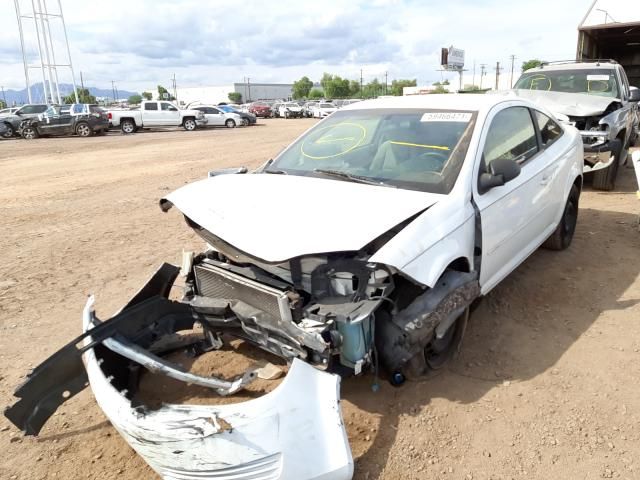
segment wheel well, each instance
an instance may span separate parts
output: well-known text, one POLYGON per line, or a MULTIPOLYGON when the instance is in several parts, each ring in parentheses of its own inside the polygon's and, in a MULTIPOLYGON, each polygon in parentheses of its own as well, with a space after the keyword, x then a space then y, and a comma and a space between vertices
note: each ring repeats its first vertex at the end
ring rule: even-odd
POLYGON ((573 185, 575 185, 577 187, 579 192, 581 191, 582 187, 583 180, 581 176, 579 176, 574 180, 573 185))
POLYGON ((188 116, 183 118, 183 123, 188 120, 195 120, 195 117, 191 116, 188 116))
POLYGON ((450 263, 444 271, 450 270, 467 273, 471 271, 468 259, 464 257, 459 257, 450 263))
POLYGON ((120 121, 121 124, 126 121, 131 121, 136 127, 136 123, 134 119, 130 117, 124 117, 126 118, 121 118, 120 121))

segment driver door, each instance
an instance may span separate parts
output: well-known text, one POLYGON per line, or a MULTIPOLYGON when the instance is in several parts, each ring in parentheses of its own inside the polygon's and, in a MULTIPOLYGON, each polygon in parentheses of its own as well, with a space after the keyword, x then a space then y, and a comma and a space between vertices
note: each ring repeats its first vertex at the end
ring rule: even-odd
POLYGON ((530 111, 527 107, 514 105, 503 108, 489 116, 480 144, 482 157, 475 176, 474 199, 480 212, 482 231, 482 257, 480 273, 480 283, 483 294, 487 293, 532 253, 550 233, 549 204, 552 199, 549 188, 554 166, 550 156, 540 148, 537 133, 530 111), (478 193, 478 179, 481 174, 489 171, 490 163, 497 159, 512 159, 521 166, 521 172, 517 177, 503 185, 478 193))

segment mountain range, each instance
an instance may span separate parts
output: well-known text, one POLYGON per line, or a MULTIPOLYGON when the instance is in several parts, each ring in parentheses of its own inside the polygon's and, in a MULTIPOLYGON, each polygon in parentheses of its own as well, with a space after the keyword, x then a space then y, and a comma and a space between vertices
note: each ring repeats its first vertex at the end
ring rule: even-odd
MULTIPOLYGON (((3 101, 6 97, 6 101, 9 106, 15 105, 20 105, 28 102, 28 96, 26 88, 21 90, 4 90, 4 97, 0 96, 3 101)), ((43 84, 40 82, 31 85, 32 102, 36 103, 40 103, 44 101, 43 84)), ((92 96, 113 98, 113 91, 110 89, 103 89, 95 87, 86 87, 92 96)), ((66 96, 73 92, 73 84, 59 83, 60 96, 66 96)), ((117 95, 119 99, 126 99, 138 93, 119 89, 118 88, 117 95)), ((79 84, 76 88, 80 88, 79 84)))

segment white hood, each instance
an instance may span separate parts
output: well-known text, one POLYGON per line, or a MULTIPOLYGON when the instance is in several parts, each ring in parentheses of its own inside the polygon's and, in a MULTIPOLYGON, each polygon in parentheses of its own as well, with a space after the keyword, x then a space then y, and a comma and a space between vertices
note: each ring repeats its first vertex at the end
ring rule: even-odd
POLYGON ((241 251, 268 262, 280 262, 302 255, 341 251, 356 251, 401 222, 434 204, 442 195, 328 179, 276 174, 242 174, 217 176, 189 184, 171 193, 160 202, 165 210, 169 201, 191 220, 241 251))
POLYGON ((584 117, 602 114, 611 103, 621 100, 615 98, 592 95, 584 93, 573 93, 549 91, 519 89, 515 91, 518 96, 528 99, 539 104, 554 113, 558 113, 569 116, 584 117))

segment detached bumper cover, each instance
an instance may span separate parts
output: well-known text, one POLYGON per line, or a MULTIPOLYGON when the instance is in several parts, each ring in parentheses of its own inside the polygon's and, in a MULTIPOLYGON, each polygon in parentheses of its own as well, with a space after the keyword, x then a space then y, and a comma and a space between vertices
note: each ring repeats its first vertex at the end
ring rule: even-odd
MULTIPOLYGON (((107 417, 128 443, 159 474, 166 479, 350 479, 353 472, 353 463, 341 415, 339 400, 340 377, 322 372, 299 360, 294 360, 288 374, 279 386, 271 392, 259 398, 238 404, 215 406, 189 405, 164 405, 156 411, 132 407, 131 402, 113 386, 100 367, 101 361, 93 348, 84 353, 86 370, 95 398, 107 417)), ((88 302, 83 314, 85 331, 93 326, 93 306, 88 302)))
MULTIPOLYGON (((341 414, 339 393, 340 377, 317 370, 300 360, 294 359, 288 374, 272 392, 247 402, 220 406, 166 404, 154 411, 143 405, 132 405, 130 391, 129 360, 139 354, 141 364, 148 368, 152 360, 156 369, 170 375, 189 375, 181 372, 167 372, 166 366, 145 351, 152 340, 191 327, 200 315, 188 305, 167 300, 168 291, 178 271, 177 267, 165 264, 127 305, 111 319, 99 323, 95 316, 91 297, 83 310, 83 334, 37 367, 15 394, 21 399, 4 411, 5 415, 28 434, 37 434, 42 426, 58 407, 89 384, 99 405, 113 425, 126 440, 162 478, 169 480, 200 479, 220 479, 349 480, 353 473, 353 461, 341 414)), ((228 385, 208 385, 229 390, 228 385)))
POLYGON ((585 161, 584 168, 584 173, 592 172, 609 167, 615 159, 612 155, 612 151, 614 147, 613 142, 607 139, 608 134, 604 132, 595 132, 598 136, 594 136, 594 132, 581 132, 583 139, 596 140, 592 143, 584 143, 584 157, 585 161))

